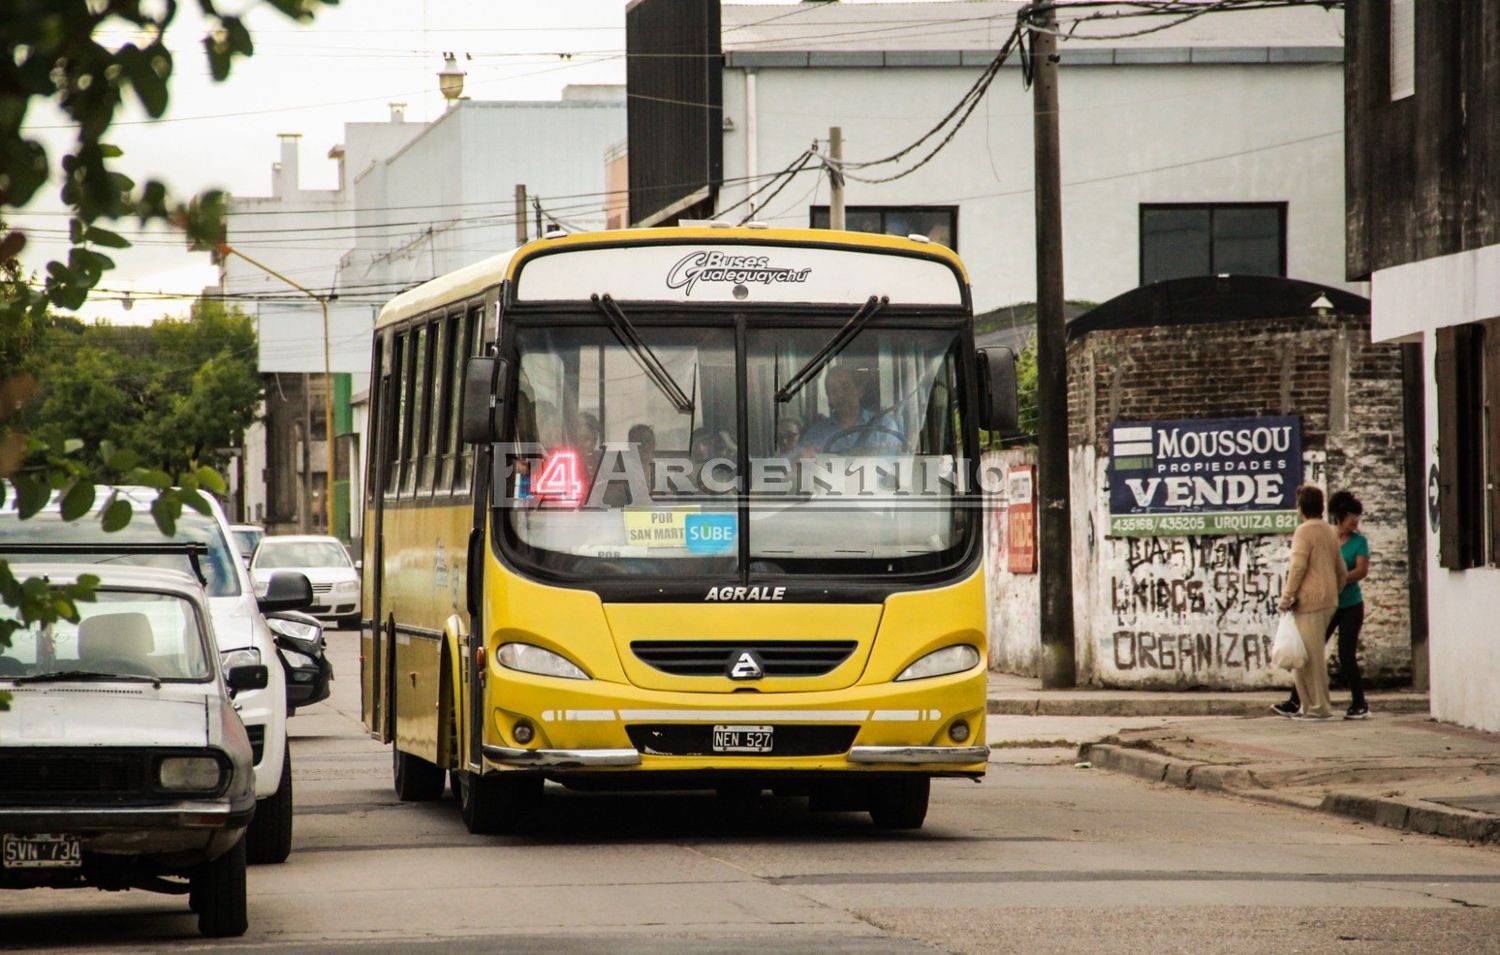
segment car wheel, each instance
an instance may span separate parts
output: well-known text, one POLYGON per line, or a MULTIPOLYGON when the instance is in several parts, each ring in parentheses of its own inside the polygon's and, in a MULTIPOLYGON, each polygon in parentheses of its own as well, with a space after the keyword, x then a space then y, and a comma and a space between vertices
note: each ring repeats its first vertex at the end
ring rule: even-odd
POLYGON ((285 861, 291 850, 293 819, 293 789, 290 751, 288 747, 284 752, 282 771, 276 792, 271 796, 257 801, 255 812, 245 837, 247 859, 250 864, 278 864, 285 861))
POLYGON ((544 779, 538 775, 514 773, 485 776, 461 770, 459 795, 461 815, 468 831, 478 834, 512 834, 530 831, 537 824, 542 806, 544 779))
POLYGON ((245 839, 241 838, 229 851, 201 867, 190 879, 190 902, 195 899, 198 904, 198 928, 203 936, 212 938, 235 937, 245 934, 248 926, 246 892, 246 874, 247 852, 245 839))
POLYGON ((393 767, 394 787, 399 799, 405 802, 430 801, 441 797, 446 779, 445 771, 433 763, 414 755, 398 750, 393 743, 393 767))
POLYGON ((930 777, 917 777, 888 780, 876 784, 869 812, 876 827, 895 830, 922 828, 928 808, 930 792, 930 777))

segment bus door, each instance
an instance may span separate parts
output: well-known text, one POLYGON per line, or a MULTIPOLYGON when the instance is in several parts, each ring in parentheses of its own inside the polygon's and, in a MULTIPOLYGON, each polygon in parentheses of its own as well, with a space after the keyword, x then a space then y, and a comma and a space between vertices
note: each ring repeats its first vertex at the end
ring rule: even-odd
POLYGON ((394 668, 394 629, 383 604, 384 576, 384 554, 383 521, 394 446, 392 433, 396 423, 396 409, 394 375, 382 375, 379 387, 379 424, 377 434, 378 446, 374 471, 373 515, 368 532, 371 542, 366 563, 367 591, 370 595, 371 643, 365 665, 370 668, 365 715, 370 732, 384 742, 395 737, 391 707, 390 676, 394 668))

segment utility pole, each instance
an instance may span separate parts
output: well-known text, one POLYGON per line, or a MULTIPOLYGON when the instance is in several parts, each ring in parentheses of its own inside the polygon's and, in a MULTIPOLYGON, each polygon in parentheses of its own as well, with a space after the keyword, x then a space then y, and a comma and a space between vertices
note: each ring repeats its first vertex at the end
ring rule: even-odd
POLYGON ((831 192, 830 205, 830 228, 834 230, 845 230, 846 224, 844 194, 844 179, 842 171, 843 145, 841 127, 831 127, 829 131, 829 148, 831 192))
POLYGON ((517 246, 523 245, 528 241, 527 220, 528 215, 527 202, 527 187, 523 184, 517 184, 515 188, 515 216, 516 242, 517 246))
MULTIPOLYGON (((336 478, 333 405, 333 383, 331 373, 328 296, 318 294, 238 250, 227 243, 219 243, 218 250, 221 259, 234 255, 319 302, 322 312, 323 361, 326 462, 327 473, 325 492, 325 534, 334 535, 333 508, 333 488, 336 478)), ((304 495, 307 503, 302 509, 302 516, 299 523, 304 530, 310 527, 311 466, 308 456, 312 440, 311 425, 310 376, 303 374, 304 427, 304 495)))
POLYGON ((533 197, 532 200, 535 212, 535 224, 537 237, 540 238, 546 234, 543 221, 543 212, 539 201, 539 197, 533 197))
POLYGON ((1076 685, 1072 581, 1072 554, 1068 449, 1068 398, 1065 328, 1056 38, 1054 10, 1042 4, 1032 16, 1032 45, 1037 297, 1038 434, 1039 453, 1038 479, 1040 503, 1038 519, 1041 644, 1040 670, 1043 688, 1068 688, 1076 685))

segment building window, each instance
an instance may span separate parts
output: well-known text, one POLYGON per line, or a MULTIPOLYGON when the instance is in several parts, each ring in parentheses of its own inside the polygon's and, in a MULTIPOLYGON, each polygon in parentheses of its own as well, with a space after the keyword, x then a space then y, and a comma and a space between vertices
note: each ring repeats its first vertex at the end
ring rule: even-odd
POLYGON ((1215 204, 1143 204, 1140 208, 1140 271, 1142 284, 1197 275, 1223 274, 1286 276, 1286 203, 1219 203, 1215 204))
POLYGON ((1390 98, 1392 102, 1415 95, 1415 0, 1390 0, 1390 54, 1389 59, 1390 81, 1390 98))
POLYGON ((1482 322, 1438 329, 1435 377, 1438 397, 1439 560, 1441 567, 1458 570, 1500 562, 1500 318, 1482 322))
MULTIPOLYGON (((916 234, 924 236, 933 242, 957 251, 957 218, 958 210, 956 206, 915 206, 909 207, 847 206, 845 210, 845 228, 849 231, 905 236, 916 234)), ((810 210, 810 224, 812 228, 825 229, 831 227, 829 206, 812 206, 810 210)))

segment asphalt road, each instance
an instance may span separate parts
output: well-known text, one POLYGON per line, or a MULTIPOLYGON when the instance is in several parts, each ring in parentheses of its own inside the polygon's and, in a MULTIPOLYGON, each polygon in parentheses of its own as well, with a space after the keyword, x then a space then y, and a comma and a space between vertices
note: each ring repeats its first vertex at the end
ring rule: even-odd
POLYGON ((631 952, 1080 952, 1143 953, 1380 952, 1500 952, 1500 852, 1076 768, 1071 749, 1037 744, 1097 736, 1129 721, 1013 717, 992 719, 993 764, 985 782, 940 781, 925 830, 911 835, 877 832, 863 814, 810 814, 800 801, 770 799, 748 806, 697 795, 579 795, 556 790, 542 831, 525 839, 468 835, 452 802, 400 804, 390 788, 390 751, 368 739, 359 723, 355 634, 331 635, 337 675, 333 699, 293 719, 297 811, 294 853, 286 864, 250 870, 250 931, 243 939, 210 943, 198 937, 184 899, 134 892, 107 894, 93 890, 0 892, 0 947, 45 951, 190 951, 199 949, 316 952, 631 952))

